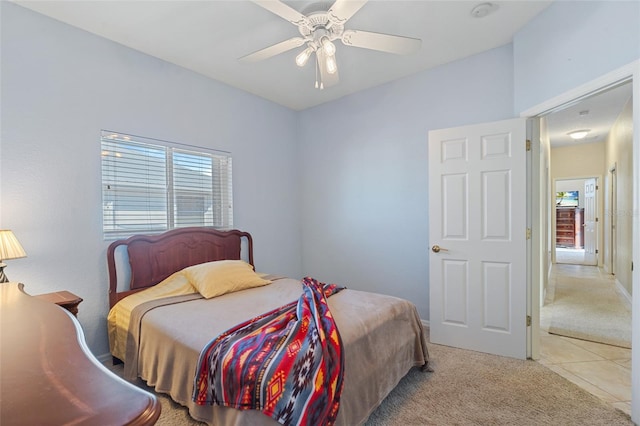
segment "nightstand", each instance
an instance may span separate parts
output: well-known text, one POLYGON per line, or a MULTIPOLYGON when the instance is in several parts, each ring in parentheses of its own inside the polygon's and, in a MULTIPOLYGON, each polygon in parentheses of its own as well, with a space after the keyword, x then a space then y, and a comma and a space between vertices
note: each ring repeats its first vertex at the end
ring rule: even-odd
POLYGON ((37 295, 33 296, 38 298, 58 305, 66 309, 70 312, 77 317, 78 311, 78 306, 83 300, 83 299, 68 291, 59 291, 55 292, 37 295))

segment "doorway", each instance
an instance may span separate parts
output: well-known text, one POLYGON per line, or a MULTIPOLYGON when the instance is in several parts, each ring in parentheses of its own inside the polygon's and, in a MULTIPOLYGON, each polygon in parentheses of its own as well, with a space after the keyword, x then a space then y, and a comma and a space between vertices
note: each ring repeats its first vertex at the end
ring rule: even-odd
MULTIPOLYGON (((620 194, 621 187, 615 183, 620 177, 620 168, 607 165, 626 157, 633 158, 638 153, 630 151, 631 147, 638 147, 637 138, 629 134, 625 135, 623 144, 629 148, 610 147, 620 138, 619 131, 611 127, 600 140, 593 140, 583 146, 575 145, 560 146, 557 152, 564 151, 559 157, 552 155, 554 141, 550 131, 546 133, 553 125, 553 114, 576 112, 574 127, 585 127, 577 117, 586 110, 584 101, 596 102, 598 96, 610 94, 614 91, 629 91, 623 106, 616 111, 616 121, 622 116, 626 123, 632 123, 638 116, 638 111, 633 112, 631 97, 633 84, 630 78, 623 82, 617 82, 604 89, 596 88, 587 93, 579 100, 573 100, 568 104, 563 104, 538 115, 543 123, 541 127, 543 144, 548 143, 547 157, 541 153, 540 174, 545 179, 552 179, 553 185, 546 194, 549 201, 547 211, 540 214, 548 219, 546 224, 541 224, 540 236, 543 249, 540 254, 545 260, 547 251, 551 254, 547 274, 541 274, 541 288, 547 292, 541 292, 541 300, 554 300, 556 274, 562 266, 561 275, 576 279, 585 274, 601 274, 605 281, 611 281, 613 286, 631 294, 632 282, 632 273, 627 274, 623 282, 617 282, 616 277, 610 274, 616 263, 620 264, 621 252, 625 252, 630 262, 632 258, 632 246, 633 225, 631 219, 625 223, 625 231, 619 230, 620 206, 615 204, 622 196, 632 200, 635 189, 633 187, 638 171, 634 170, 632 161, 628 161, 625 173, 625 180, 631 187, 628 194, 620 194), (580 190, 581 186, 575 182, 577 176, 589 176, 596 181, 597 188, 603 180, 599 176, 605 176, 607 194, 595 198, 596 211, 595 242, 597 259, 593 266, 586 267, 582 262, 559 262, 559 252, 564 249, 573 250, 584 247, 580 242, 557 239, 559 224, 558 214, 555 210, 558 196, 580 190), (598 168, 579 168, 589 162, 599 163, 598 168), (625 232, 629 236, 626 243, 621 245, 620 239, 625 232), (553 169, 555 164, 556 170, 544 176, 546 168, 553 169), (569 183, 574 186, 568 188, 562 187, 562 183, 569 183), (607 264, 611 271, 604 269, 607 264), (618 132, 612 136, 609 132, 618 132), (586 268, 593 268, 588 273, 586 268), (620 152, 626 152, 623 157, 620 152), (602 224, 603 219, 607 222, 602 224)), ((628 372, 626 379, 629 386, 627 400, 623 401, 631 413, 631 350, 628 349, 628 372)), ((541 310, 540 322, 541 328, 549 324, 543 324, 544 306, 541 310)), ((566 204, 565 209, 582 208, 578 201, 576 206, 566 204)), ((541 329, 541 340, 546 338, 545 332, 541 329)), ((631 330, 631 319, 629 319, 629 333, 631 330)), ((631 307, 629 295, 627 306, 631 307)), ((545 203, 540 202, 540 207, 544 207, 545 203)))
POLYGON ((551 213, 555 218, 554 234, 555 238, 555 251, 554 256, 556 264, 568 264, 598 266, 598 220, 597 216, 599 177, 587 177, 589 178, 559 179, 555 180, 555 211, 551 213))

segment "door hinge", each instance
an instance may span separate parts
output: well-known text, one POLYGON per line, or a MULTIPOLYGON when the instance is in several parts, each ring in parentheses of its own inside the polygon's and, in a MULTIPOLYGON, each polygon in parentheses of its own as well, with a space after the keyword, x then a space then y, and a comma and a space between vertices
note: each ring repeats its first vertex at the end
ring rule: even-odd
POLYGON ((596 184, 595 189, 598 190, 599 188, 598 184, 597 186, 596 184))
POLYGON ((599 220, 596 216, 595 221, 595 222, 599 222, 599 220))
POLYGON ((526 151, 531 151, 531 141, 527 139, 526 142, 526 151))
POLYGON ((526 238, 527 240, 531 239, 531 228, 527 228, 526 231, 526 238))
POLYGON ((595 252, 597 255, 599 253, 598 249, 596 249, 595 252))
POLYGON ((526 318, 526 326, 528 327, 532 325, 532 319, 530 315, 527 315, 526 318))

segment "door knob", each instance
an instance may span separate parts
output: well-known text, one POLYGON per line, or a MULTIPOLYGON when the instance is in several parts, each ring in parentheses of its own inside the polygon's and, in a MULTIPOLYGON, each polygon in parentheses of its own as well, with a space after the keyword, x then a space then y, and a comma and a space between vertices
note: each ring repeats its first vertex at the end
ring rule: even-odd
POLYGON ((439 253, 441 251, 448 251, 447 249, 443 248, 438 245, 433 245, 432 248, 431 248, 434 253, 439 253))

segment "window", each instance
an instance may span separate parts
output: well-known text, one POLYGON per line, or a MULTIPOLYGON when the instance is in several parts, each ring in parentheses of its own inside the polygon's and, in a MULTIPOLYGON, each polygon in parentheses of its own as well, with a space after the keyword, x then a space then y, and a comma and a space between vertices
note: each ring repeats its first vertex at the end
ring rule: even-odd
POLYGON ((102 130, 101 143, 103 200, 103 231, 106 239, 126 237, 138 233, 157 233, 173 228, 193 226, 209 226, 229 230, 233 225, 232 192, 232 160, 229 154, 134 136, 102 130))

